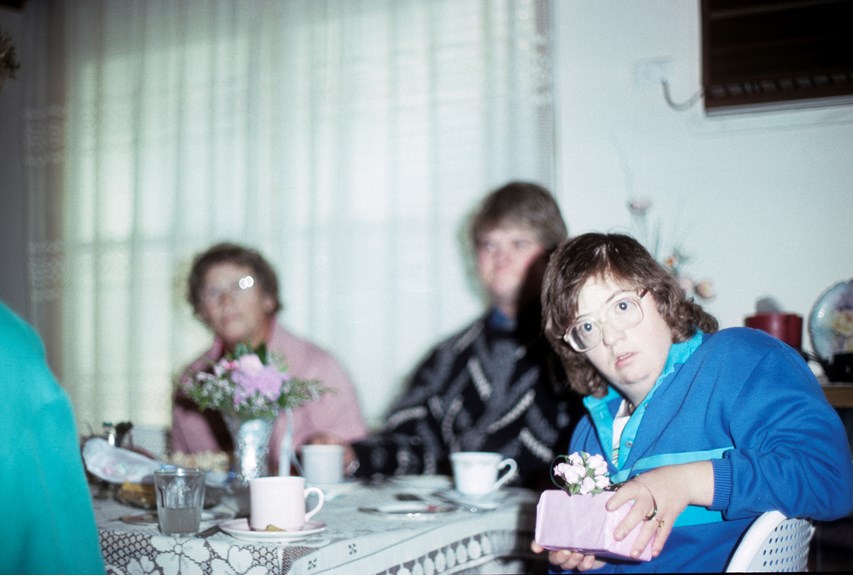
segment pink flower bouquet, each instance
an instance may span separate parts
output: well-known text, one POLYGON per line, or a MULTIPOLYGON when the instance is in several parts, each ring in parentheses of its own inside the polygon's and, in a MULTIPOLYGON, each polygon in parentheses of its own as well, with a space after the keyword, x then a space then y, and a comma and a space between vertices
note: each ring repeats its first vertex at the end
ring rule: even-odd
POLYGON ((563 489, 544 491, 538 503, 535 532, 535 541, 548 550, 571 549, 601 557, 647 561, 651 559, 651 543, 644 549, 639 558, 633 558, 629 555, 642 525, 637 526, 621 541, 614 540, 613 532, 631 508, 629 503, 612 512, 606 511, 605 504, 612 495, 604 491, 610 486, 606 463, 601 456, 581 452, 566 456, 560 456, 552 471, 552 481, 563 489))
POLYGON ((281 410, 295 407, 318 397, 325 391, 317 382, 299 380, 292 377, 282 359, 272 358, 264 344, 254 350, 243 344, 237 346, 232 355, 226 356, 213 364, 209 370, 200 372, 182 382, 182 390, 204 410, 210 408, 235 415, 242 420, 273 417, 281 410))

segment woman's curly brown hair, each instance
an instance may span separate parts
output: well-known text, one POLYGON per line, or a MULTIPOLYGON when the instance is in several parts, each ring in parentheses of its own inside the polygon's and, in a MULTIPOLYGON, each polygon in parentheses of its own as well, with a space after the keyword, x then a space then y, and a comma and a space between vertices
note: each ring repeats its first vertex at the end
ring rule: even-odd
POLYGON ((607 383, 589 362, 584 354, 576 352, 562 337, 576 318, 580 290, 589 278, 609 278, 629 288, 645 289, 653 298, 661 315, 670 328, 675 342, 682 342, 693 336, 698 329, 710 334, 718 329, 718 321, 687 295, 671 272, 657 262, 639 242, 630 236, 619 234, 587 233, 565 241, 559 245, 550 258, 545 274, 541 295, 544 333, 561 359, 573 389, 583 395, 602 396, 606 391, 607 383))

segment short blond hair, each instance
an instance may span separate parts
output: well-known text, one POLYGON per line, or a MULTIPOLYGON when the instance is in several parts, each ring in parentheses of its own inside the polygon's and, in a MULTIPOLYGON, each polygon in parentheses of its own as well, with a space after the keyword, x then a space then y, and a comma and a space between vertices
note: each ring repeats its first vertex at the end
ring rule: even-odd
POLYGON ((508 183, 492 192, 482 200, 470 223, 470 241, 475 251, 481 235, 504 225, 512 224, 527 228, 535 232, 543 246, 549 251, 567 237, 567 228, 558 205, 551 193, 543 187, 532 182, 514 181, 508 183))

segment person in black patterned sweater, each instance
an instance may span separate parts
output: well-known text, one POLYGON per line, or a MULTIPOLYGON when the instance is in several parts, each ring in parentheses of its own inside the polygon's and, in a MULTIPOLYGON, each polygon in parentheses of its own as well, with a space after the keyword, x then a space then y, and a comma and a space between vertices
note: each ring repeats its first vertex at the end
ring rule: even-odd
POLYGON ((451 474, 449 454, 455 451, 496 451, 517 461, 519 470, 514 484, 533 488, 545 486, 549 480, 549 467, 557 451, 564 449, 582 407, 571 391, 561 366, 542 333, 539 300, 542 277, 550 253, 568 233, 558 206, 552 195, 538 184, 514 181, 489 194, 481 203, 470 224, 470 237, 475 251, 479 279, 489 298, 489 309, 473 323, 437 345, 415 371, 407 387, 390 412, 382 429, 346 447, 349 461, 357 463, 356 476, 367 477, 412 474, 451 474))

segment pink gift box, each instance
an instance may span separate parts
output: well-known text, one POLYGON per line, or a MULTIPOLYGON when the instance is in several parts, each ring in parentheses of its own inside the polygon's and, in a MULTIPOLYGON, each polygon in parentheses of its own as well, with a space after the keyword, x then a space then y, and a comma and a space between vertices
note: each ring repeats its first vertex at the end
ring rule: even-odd
POLYGON ((651 559, 651 546, 653 541, 649 543, 637 559, 630 556, 633 544, 642 526, 641 522, 622 541, 616 541, 613 536, 614 529, 627 514, 632 506, 629 502, 615 511, 609 513, 605 508, 605 504, 613 494, 609 492, 592 495, 570 495, 562 490, 550 490, 542 493, 537 508, 535 541, 548 550, 571 549, 598 556, 631 560, 647 561, 651 559))

